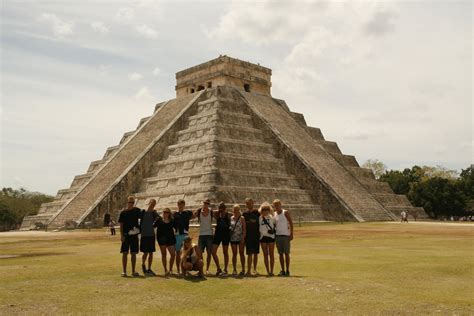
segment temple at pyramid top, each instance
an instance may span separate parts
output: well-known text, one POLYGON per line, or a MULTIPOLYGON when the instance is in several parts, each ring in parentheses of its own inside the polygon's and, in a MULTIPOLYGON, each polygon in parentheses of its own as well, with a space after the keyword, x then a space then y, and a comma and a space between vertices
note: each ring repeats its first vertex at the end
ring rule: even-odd
POLYGON ((177 83, 175 88, 177 97, 188 95, 209 88, 217 86, 226 86, 235 88, 242 91, 251 92, 266 95, 270 95, 271 83, 271 69, 255 64, 226 56, 222 55, 217 58, 209 61, 178 72, 176 74, 177 83))

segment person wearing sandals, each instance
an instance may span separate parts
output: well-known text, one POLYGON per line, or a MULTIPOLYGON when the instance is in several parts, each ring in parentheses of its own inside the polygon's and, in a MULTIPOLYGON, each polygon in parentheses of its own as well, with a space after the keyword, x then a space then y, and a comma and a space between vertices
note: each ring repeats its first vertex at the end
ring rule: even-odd
POLYGON ((199 234, 198 245, 202 254, 205 249, 207 254, 206 261, 206 274, 209 274, 209 269, 211 260, 213 244, 213 230, 212 225, 213 211, 209 207, 210 203, 210 199, 205 199, 203 202, 203 206, 197 210, 197 215, 198 221, 200 225, 199 230, 199 234))
POLYGON ((203 272, 203 261, 202 254, 198 246, 194 245, 192 242, 192 238, 188 236, 184 239, 183 244, 182 256, 181 261, 181 266, 182 276, 186 278, 188 271, 199 271, 198 277, 205 279, 203 272))
POLYGON ((156 276, 156 274, 151 270, 151 266, 153 261, 153 254, 156 250, 155 243, 155 239, 154 224, 158 216, 158 214, 154 208, 156 204, 156 199, 149 199, 147 210, 142 210, 140 217, 140 229, 141 233, 140 244, 140 250, 143 254, 142 259, 142 268, 144 276, 156 276), (147 259, 148 257, 148 270, 146 265, 147 259))
POLYGON ((216 276, 227 276, 227 269, 229 261, 228 247, 230 242, 230 219, 229 215, 226 210, 226 206, 224 202, 220 202, 218 207, 218 211, 216 215, 216 222, 217 222, 214 235, 213 240, 212 256, 216 265, 217 269, 216 276), (224 263, 224 271, 222 271, 219 263, 219 259, 217 255, 217 250, 221 242, 223 247, 224 263))
POLYGON ((122 254, 122 265, 123 271, 121 275, 123 277, 127 277, 127 269, 128 253, 131 253, 132 276, 137 277, 140 275, 135 271, 136 265, 136 255, 139 250, 139 243, 138 234, 140 233, 139 226, 139 219, 142 211, 138 208, 134 207, 135 202, 135 198, 131 195, 127 200, 127 207, 123 210, 120 213, 118 221, 120 224, 121 243, 121 247, 120 251, 122 254))
POLYGON ((177 201, 178 211, 173 214, 173 218, 174 226, 176 233, 176 242, 175 246, 176 250, 176 266, 178 271, 178 275, 180 274, 181 264, 180 265, 181 255, 181 251, 183 244, 184 239, 188 237, 189 223, 191 219, 195 218, 195 213, 189 210, 184 210, 185 204, 185 200, 181 199, 177 201))
POLYGON ((259 220, 260 236, 260 242, 263 253, 265 266, 268 276, 273 276, 274 262, 275 231, 275 219, 272 214, 273 214, 273 210, 271 206, 268 202, 263 202, 259 209, 260 216, 259 220))
POLYGON ((244 217, 246 225, 246 230, 245 243, 247 258, 247 271, 246 276, 250 276, 252 263, 253 261, 253 275, 258 275, 257 269, 258 257, 260 245, 259 219, 260 215, 258 211, 254 209, 254 201, 250 198, 246 198, 245 202, 247 209, 242 216, 244 217))
POLYGON ((274 216, 275 220, 275 230, 276 234, 275 241, 278 253, 279 253, 279 258, 281 270, 278 276, 290 276, 290 270, 289 272, 290 262, 290 244, 293 239, 293 223, 292 218, 290 214, 287 210, 282 209, 282 205, 280 200, 276 199, 272 202, 276 212, 274 216))
POLYGON ((158 218, 155 222, 155 227, 157 227, 157 240, 161 253, 163 268, 164 266, 165 276, 173 275, 173 267, 175 259, 176 253, 175 245, 176 243, 176 239, 174 234, 173 221, 171 211, 168 207, 163 210, 163 216, 158 218), (167 251, 170 255, 169 266, 169 271, 167 268, 167 251))
POLYGON ((245 220, 240 211, 240 205, 236 203, 233 207, 233 214, 230 221, 231 236, 230 240, 232 252, 233 277, 237 276, 237 272, 236 268, 237 264, 237 254, 239 254, 242 268, 241 273, 240 271, 239 276, 244 276, 245 272, 245 257, 244 250, 246 230, 245 220))

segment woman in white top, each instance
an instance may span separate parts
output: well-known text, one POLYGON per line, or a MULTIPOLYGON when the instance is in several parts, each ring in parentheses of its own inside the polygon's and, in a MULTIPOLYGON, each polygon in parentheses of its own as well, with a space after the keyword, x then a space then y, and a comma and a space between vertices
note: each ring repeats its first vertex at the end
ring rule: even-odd
POLYGON ((259 208, 260 218, 259 217, 260 242, 263 253, 265 266, 269 276, 273 276, 274 262, 275 231, 275 220, 273 216, 273 210, 271 206, 268 202, 264 202, 259 208))

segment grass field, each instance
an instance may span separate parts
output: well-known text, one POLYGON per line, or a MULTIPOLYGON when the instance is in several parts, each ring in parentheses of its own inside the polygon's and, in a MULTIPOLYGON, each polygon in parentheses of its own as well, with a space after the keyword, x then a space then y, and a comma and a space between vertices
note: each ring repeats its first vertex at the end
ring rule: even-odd
MULTIPOLYGON (((108 236, 104 231, 81 231, 54 233, 0 233, 0 314, 118 314, 312 314, 450 314, 474 314, 474 250, 473 241, 474 225, 431 223, 361 223, 343 224, 327 223, 296 228, 292 251, 292 277, 284 278, 264 276, 240 279, 211 277, 199 282, 173 278, 120 278, 119 237, 108 236)), ((154 262, 155 272, 162 273, 161 261, 158 255, 154 262)), ((263 257, 259 257, 259 273, 264 273, 263 257)), ((275 272, 280 270, 276 259, 275 272)))

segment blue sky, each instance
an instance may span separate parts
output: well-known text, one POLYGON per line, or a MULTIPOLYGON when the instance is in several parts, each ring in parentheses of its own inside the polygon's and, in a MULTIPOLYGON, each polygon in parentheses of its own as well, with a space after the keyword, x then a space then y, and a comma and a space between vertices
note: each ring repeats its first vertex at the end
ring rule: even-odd
POLYGON ((85 172, 90 162, 101 158, 107 147, 117 144, 123 133, 134 129, 141 118, 152 114, 155 103, 174 98, 175 72, 224 54, 270 67, 273 71, 273 96, 285 100, 293 111, 303 113, 309 125, 321 128, 327 140, 336 141, 344 153, 355 155, 360 163, 370 158, 380 159, 393 170, 415 165, 439 165, 460 170, 473 162, 472 107, 472 3, 468 1, 331 2, 327 1, 144 1, 1 1, 1 186, 24 187, 31 190, 55 194, 58 189, 69 187, 74 176, 85 172))

